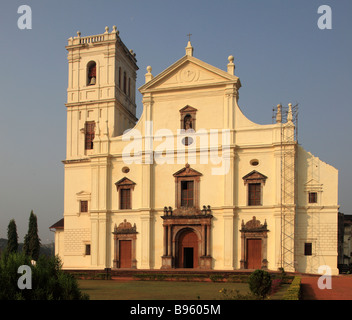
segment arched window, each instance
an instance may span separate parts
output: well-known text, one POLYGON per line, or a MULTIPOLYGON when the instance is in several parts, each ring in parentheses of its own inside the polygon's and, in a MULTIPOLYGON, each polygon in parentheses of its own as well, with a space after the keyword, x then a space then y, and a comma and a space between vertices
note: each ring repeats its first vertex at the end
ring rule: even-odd
POLYGON ((197 109, 194 108, 188 105, 187 105, 180 110, 181 129, 187 130, 190 129, 196 130, 196 115, 197 109))
POLYGON ((189 129, 193 129, 193 127, 192 120, 193 120, 191 115, 189 114, 187 114, 184 118, 184 125, 183 129, 187 130, 189 129))
POLYGON ((87 85, 95 85, 96 83, 96 63, 93 61, 92 61, 88 63, 87 68, 87 85))
MULTIPOLYGON (((187 133, 187 130, 194 130, 195 132, 196 122, 196 115, 197 109, 187 105, 188 106, 186 106, 180 110, 181 122, 181 129, 185 130, 187 133)), ((182 139, 182 143, 186 146, 188 146, 192 144, 194 139, 190 137, 186 137, 182 139)))

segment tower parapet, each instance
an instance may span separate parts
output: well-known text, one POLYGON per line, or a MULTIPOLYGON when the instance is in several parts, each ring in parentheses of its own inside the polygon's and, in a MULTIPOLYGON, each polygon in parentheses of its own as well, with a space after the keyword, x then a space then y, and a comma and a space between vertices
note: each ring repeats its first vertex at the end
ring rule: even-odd
MULTIPOLYGON (((67 111, 67 159, 83 158, 93 152, 94 146, 94 140, 101 140, 100 136, 109 138, 120 135, 126 130, 134 126, 137 120, 135 99, 137 70, 138 70, 136 55, 133 51, 128 49, 122 41, 115 25, 111 32, 107 26, 103 34, 82 37, 81 32, 77 31, 77 36, 69 38, 66 48, 68 52, 68 64, 67 111)), ((94 153, 101 152, 97 149, 94 153)))

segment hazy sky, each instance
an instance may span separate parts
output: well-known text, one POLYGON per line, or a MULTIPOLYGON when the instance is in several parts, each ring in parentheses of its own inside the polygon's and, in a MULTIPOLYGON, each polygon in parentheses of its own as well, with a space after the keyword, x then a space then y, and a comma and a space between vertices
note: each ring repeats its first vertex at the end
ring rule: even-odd
MULTIPOLYGON (((149 0, 133 1, 48 1, 1 1, 0 8, 0 44, 1 48, 0 113, 0 238, 7 238, 7 225, 13 217, 16 221, 20 243, 27 231, 30 212, 32 208, 38 219, 39 235, 43 243, 52 242, 53 236, 48 227, 63 217, 64 168, 61 161, 65 159, 66 129, 67 52, 65 48, 68 38, 75 35, 79 29, 84 36, 104 33, 106 27, 116 25, 126 46, 135 52, 139 68, 137 82, 137 88, 143 84, 147 66, 151 65, 155 76, 184 55, 188 32, 192 34, 191 38, 195 57, 226 71, 227 57, 232 54, 235 58, 236 74, 241 80, 239 105, 244 113, 250 120, 262 124, 272 124, 272 108, 278 104, 299 103, 298 138, 304 148, 339 170, 339 197, 340 211, 352 214, 351 134, 352 48, 352 0, 327 1, 303 0, 252 1, 248 0, 188 1, 149 0), (25 4, 32 8, 32 30, 22 30, 18 28, 18 7, 25 4), (320 5, 329 5, 332 10, 332 30, 322 30, 318 28, 317 21, 321 15, 317 12, 320 5)), ((141 96, 137 93, 137 111, 139 117, 142 110, 141 96)))

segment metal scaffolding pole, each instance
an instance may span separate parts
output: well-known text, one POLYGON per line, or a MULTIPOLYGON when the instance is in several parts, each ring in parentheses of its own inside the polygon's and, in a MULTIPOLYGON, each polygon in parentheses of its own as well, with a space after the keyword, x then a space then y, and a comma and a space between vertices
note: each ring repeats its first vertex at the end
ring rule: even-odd
POLYGON ((280 175, 281 188, 280 197, 280 207, 281 229, 280 240, 281 244, 280 249, 280 265, 284 270, 291 271, 295 271, 295 222, 296 200, 296 160, 297 131, 298 109, 298 103, 294 107, 290 104, 288 108, 283 108, 280 104, 277 110, 274 107, 273 120, 280 121, 280 155, 281 159, 280 164, 280 175), (280 113, 278 118, 278 113, 280 113))

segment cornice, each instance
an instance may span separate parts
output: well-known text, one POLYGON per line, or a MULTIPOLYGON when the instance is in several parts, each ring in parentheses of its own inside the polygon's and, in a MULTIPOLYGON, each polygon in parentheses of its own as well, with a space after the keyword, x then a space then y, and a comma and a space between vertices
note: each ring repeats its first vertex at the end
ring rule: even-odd
POLYGON ((81 163, 90 162, 92 161, 88 158, 82 158, 78 159, 74 159, 62 160, 61 162, 65 164, 72 164, 81 163))

